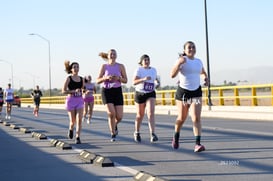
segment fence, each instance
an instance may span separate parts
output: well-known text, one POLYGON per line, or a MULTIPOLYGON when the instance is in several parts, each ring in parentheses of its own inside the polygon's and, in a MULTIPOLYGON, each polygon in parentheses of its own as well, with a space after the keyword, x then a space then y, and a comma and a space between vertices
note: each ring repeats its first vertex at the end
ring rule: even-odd
MULTIPOLYGON (((211 93, 211 101, 213 105, 222 106, 226 105, 245 106, 273 106, 273 84, 262 84, 258 85, 250 85, 232 86, 210 87, 211 93)), ((157 105, 163 105, 161 106, 170 105, 175 105, 175 94, 176 90, 160 90, 156 92, 157 97, 156 101, 157 105)), ((64 104, 66 96, 54 96, 52 97, 42 97, 41 104, 64 104)), ((134 105, 134 94, 132 91, 127 93, 123 93, 124 99, 124 105, 134 105)), ((208 88, 202 88, 203 96, 203 104, 208 104, 208 88)), ((101 105, 102 103, 101 94, 95 94, 95 104, 101 105)), ((33 102, 32 98, 22 98, 22 103, 28 104, 32 104, 33 102)))

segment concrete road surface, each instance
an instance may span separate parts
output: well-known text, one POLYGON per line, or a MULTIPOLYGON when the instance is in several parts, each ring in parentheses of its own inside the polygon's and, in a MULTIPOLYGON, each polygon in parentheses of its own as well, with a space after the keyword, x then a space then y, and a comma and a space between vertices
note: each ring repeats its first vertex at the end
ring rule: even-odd
POLYGON ((133 139, 134 123, 135 114, 127 112, 119 126, 119 134, 116 142, 110 142, 110 136, 105 112, 95 111, 91 125, 84 122, 81 136, 82 144, 76 145, 73 140, 67 139, 68 117, 65 110, 57 109, 48 109, 42 108, 38 119, 32 115, 32 108, 14 108, 11 119, 8 123, 15 125, 20 128, 26 128, 30 131, 46 135, 48 139, 37 139, 30 133, 25 133, 0 123, 0 177, 2 181, 33 180, 96 180, 115 181, 134 180, 139 171, 145 171, 148 175, 152 175, 164 180, 206 180, 210 181, 227 180, 264 180, 273 181, 273 143, 273 125, 271 121, 215 118, 206 117, 202 119, 203 123, 202 143, 206 146, 206 151, 199 153, 193 153, 194 141, 190 117, 182 128, 180 146, 179 150, 173 150, 171 146, 175 115, 156 115, 156 132, 160 141, 151 144, 148 131, 147 119, 144 120, 141 129, 142 143, 135 143, 133 139), (98 165, 84 163, 79 157, 79 153, 84 150, 107 158, 115 165, 111 167, 102 167, 98 165), (58 149, 49 143, 53 139, 68 143, 73 149, 66 150, 58 149))

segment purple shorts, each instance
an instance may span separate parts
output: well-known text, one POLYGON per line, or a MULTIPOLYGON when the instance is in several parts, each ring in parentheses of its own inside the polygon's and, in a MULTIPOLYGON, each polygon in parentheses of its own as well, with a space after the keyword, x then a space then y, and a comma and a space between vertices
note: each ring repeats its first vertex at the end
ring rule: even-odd
POLYGON ((94 96, 90 96, 88 97, 84 97, 84 102, 89 103, 95 102, 94 101, 94 96))
POLYGON ((80 96, 76 97, 72 96, 67 96, 66 99, 65 106, 66 110, 70 111, 75 110, 82 109, 84 106, 84 101, 82 97, 80 96))

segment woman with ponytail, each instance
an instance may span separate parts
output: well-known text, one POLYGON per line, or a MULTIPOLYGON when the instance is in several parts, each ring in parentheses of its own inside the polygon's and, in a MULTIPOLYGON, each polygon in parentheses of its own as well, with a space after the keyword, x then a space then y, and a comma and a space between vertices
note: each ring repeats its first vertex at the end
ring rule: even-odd
POLYGON ((202 76, 206 86, 209 84, 209 81, 201 60, 195 57, 196 52, 196 48, 195 44, 191 41, 187 41, 184 45, 184 49, 182 54, 180 54, 178 59, 173 67, 171 71, 171 78, 175 78, 178 74, 179 78, 178 88, 177 88, 175 97, 178 110, 178 114, 175 123, 174 134, 172 142, 172 146, 175 150, 179 148, 179 144, 180 130, 185 122, 189 112, 190 112, 193 125, 193 131, 195 138, 195 143, 194 152, 200 152, 205 150, 205 147, 201 143, 201 121, 202 99, 202 92, 201 85, 200 76, 202 76))
POLYGON ((117 128, 118 123, 122 120, 123 116, 123 104, 124 104, 123 100, 122 87, 121 88, 122 83, 126 84, 127 82, 127 76, 126 71, 124 65, 117 62, 116 61, 117 55, 116 50, 112 49, 110 49, 107 54, 103 52, 98 55, 103 59, 108 62, 104 64, 100 67, 99 75, 96 82, 98 84, 103 84, 101 93, 102 97, 103 104, 106 105, 106 109, 108 116, 108 123, 111 135, 111 141, 114 142, 118 133, 118 126, 117 128))
POLYGON ((79 64, 76 62, 72 62, 70 65, 70 61, 65 61, 65 70, 69 75, 66 79, 64 85, 62 89, 62 93, 67 95, 65 105, 68 112, 69 119, 70 121, 69 125, 68 138, 73 139, 73 132, 75 124, 77 124, 76 127, 75 143, 77 144, 81 144, 80 136, 82 125, 83 110, 84 106, 84 101, 82 95, 84 88, 85 84, 84 83, 84 79, 80 76, 78 75, 79 71, 79 64))

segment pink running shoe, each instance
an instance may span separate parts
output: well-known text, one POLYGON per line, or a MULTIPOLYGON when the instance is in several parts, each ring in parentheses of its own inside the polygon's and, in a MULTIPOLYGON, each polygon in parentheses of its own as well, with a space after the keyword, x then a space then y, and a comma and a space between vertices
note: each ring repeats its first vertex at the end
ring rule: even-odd
POLYGON ((194 152, 200 152, 205 151, 205 147, 204 146, 200 144, 201 145, 195 145, 194 152))
POLYGON ((173 150, 174 149, 178 149, 179 147, 179 140, 175 140, 175 138, 173 138, 172 143, 173 150))

